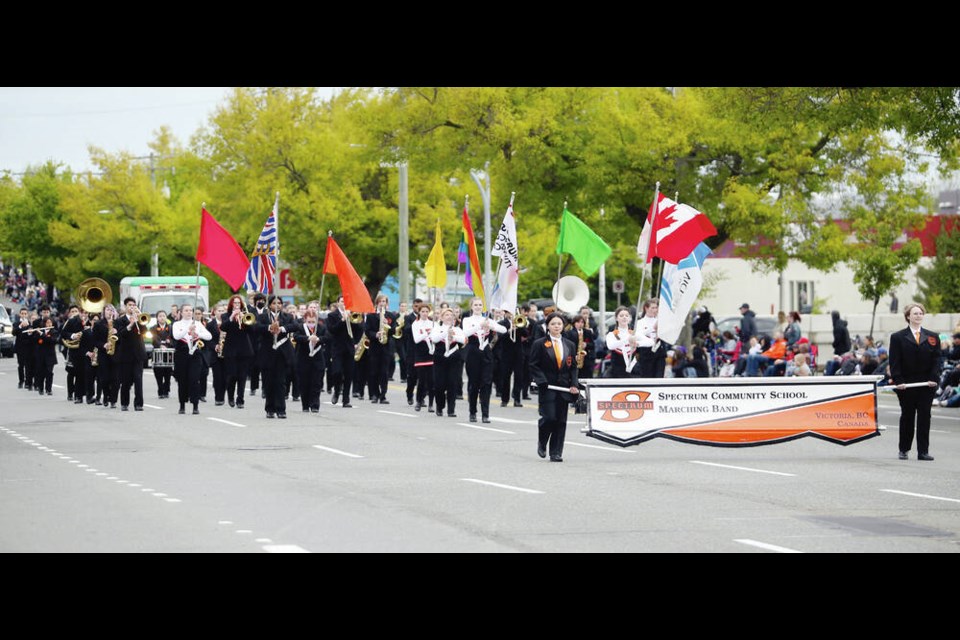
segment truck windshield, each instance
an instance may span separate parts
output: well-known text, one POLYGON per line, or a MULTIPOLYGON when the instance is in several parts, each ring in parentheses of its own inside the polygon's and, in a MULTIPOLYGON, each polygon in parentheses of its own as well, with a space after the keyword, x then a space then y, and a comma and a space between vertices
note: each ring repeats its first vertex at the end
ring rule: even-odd
MULTIPOLYGON (((169 314, 171 306, 175 304, 178 308, 185 304, 194 305, 195 301, 195 294, 191 293, 170 293, 168 294, 161 294, 144 296, 141 302, 140 311, 154 316, 160 310, 166 311, 169 314)), ((202 307, 204 298, 200 297, 198 302, 202 307)))

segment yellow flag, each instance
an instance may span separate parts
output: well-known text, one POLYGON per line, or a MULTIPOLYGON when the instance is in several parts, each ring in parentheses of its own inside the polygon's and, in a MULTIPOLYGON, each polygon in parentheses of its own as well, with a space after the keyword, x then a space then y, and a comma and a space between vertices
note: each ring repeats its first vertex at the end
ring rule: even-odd
POLYGON ((427 287, 446 288, 447 274, 442 245, 442 232, 439 218, 435 233, 435 243, 425 264, 427 287))

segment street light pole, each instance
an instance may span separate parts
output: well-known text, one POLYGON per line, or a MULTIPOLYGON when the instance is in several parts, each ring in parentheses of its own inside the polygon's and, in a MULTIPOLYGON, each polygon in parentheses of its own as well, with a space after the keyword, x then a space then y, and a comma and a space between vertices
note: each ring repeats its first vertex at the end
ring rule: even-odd
POLYGON ((408 199, 408 165, 405 161, 398 164, 399 186, 399 270, 399 302, 409 302, 410 298, 409 283, 409 222, 408 199))
POLYGON ((485 291, 491 291, 493 278, 491 264, 491 200, 489 168, 489 161, 487 161, 482 171, 471 169, 470 174, 480 191, 483 203, 484 215, 484 274, 483 278, 485 291), (484 182, 481 182, 480 176, 483 176, 484 182))

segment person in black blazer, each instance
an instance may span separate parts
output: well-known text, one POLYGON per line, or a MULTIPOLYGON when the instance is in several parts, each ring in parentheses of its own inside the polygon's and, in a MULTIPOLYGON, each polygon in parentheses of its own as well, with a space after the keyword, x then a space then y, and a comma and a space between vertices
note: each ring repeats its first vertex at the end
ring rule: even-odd
POLYGON ((295 363, 295 352, 289 338, 296 332, 297 328, 294 317, 282 311, 283 301, 277 296, 271 296, 268 302, 268 307, 259 315, 257 329, 260 336, 260 349, 258 355, 258 362, 262 376, 265 395, 265 409, 267 418, 286 418, 286 405, 285 398, 287 369, 295 363))
POLYGON ((248 312, 241 296, 234 294, 228 301, 226 312, 221 315, 220 329, 225 335, 223 347, 224 373, 228 403, 230 407, 244 409, 244 391, 254 354, 252 339, 255 325, 244 324, 244 318, 248 312))
POLYGON ((41 395, 52 395, 53 372, 57 363, 56 346, 60 337, 60 330, 51 315, 50 307, 45 304, 40 309, 40 318, 34 321, 32 328, 38 329, 31 334, 36 345, 34 372, 35 377, 34 388, 41 395))
POLYGON ((143 394, 142 377, 143 368, 146 357, 146 351, 143 341, 146 328, 139 325, 138 318, 140 312, 133 297, 128 297, 123 300, 126 314, 118 319, 117 330, 116 361, 119 365, 121 382, 120 393, 121 410, 127 412, 130 400, 130 387, 134 386, 134 411, 142 411, 144 402, 143 394))
POLYGON ((86 312, 82 312, 79 306, 72 304, 67 309, 68 318, 61 327, 61 341, 66 348, 65 359, 67 385, 67 400, 72 400, 77 404, 82 403, 85 389, 84 364, 85 359, 79 347, 79 342, 73 347, 68 346, 67 341, 79 341, 83 334, 83 328, 86 321, 86 312))
POLYGON ((355 362, 354 357, 357 344, 363 335, 363 324, 351 322, 350 311, 345 308, 343 296, 339 296, 337 303, 337 307, 328 313, 326 325, 332 356, 330 374, 333 381, 333 395, 331 404, 336 405, 342 396, 342 403, 344 408, 351 408, 351 388, 353 384, 355 369, 355 362))
POLYGON ((901 405, 899 448, 899 459, 904 460, 912 446, 916 425, 918 460, 934 460, 929 453, 929 435, 931 415, 931 404, 939 378, 941 345, 938 334, 921 327, 925 314, 925 308, 916 302, 904 307, 904 314, 909 326, 891 335, 889 349, 889 370, 901 405), (904 388, 904 384, 924 382, 926 386, 904 388))
POLYGON ((531 347, 529 368, 532 381, 537 385, 540 418, 539 423, 538 454, 542 459, 546 457, 548 444, 551 461, 561 462, 568 414, 570 403, 579 396, 578 383, 578 373, 575 361, 576 345, 562 336, 565 320, 561 313, 551 313, 547 319, 547 336, 534 341, 531 347), (569 392, 562 392, 547 388, 548 385, 566 388, 569 392))
MULTIPOLYGON (((151 331, 153 344, 155 353, 158 349, 170 349, 174 348, 174 343, 172 335, 172 327, 167 321, 166 311, 161 310, 156 313, 156 324, 151 331)), ((172 374, 172 367, 166 366, 154 366, 154 375, 157 383, 158 393, 158 398, 163 399, 168 398, 171 386, 170 382, 172 374)))
POLYGON ((320 324, 316 307, 312 305, 304 312, 303 322, 297 322, 297 342, 296 346, 297 362, 297 370, 300 381, 300 396, 303 412, 310 412, 317 413, 319 409, 323 375, 325 364, 322 346, 325 336, 325 327, 320 324))

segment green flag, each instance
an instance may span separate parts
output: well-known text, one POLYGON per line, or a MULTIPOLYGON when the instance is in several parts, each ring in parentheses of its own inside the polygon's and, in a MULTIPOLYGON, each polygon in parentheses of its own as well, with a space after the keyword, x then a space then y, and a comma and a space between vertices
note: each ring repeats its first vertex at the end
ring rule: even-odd
POLYGON ((613 251, 610 246, 584 223, 572 214, 565 208, 563 212, 556 253, 570 253, 587 276, 592 276, 609 257, 613 251))

